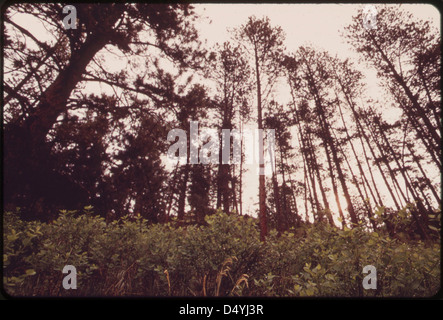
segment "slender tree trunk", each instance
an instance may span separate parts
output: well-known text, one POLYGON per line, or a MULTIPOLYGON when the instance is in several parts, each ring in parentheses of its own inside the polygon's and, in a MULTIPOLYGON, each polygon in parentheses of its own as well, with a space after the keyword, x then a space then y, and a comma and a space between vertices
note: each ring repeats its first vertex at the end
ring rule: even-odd
MULTIPOLYGON (((356 112, 354 103, 351 97, 348 95, 346 93, 343 85, 339 79, 342 90, 345 94, 346 100, 352 111, 353 116, 357 126, 357 135, 358 135, 365 159, 366 164, 369 172, 374 190, 377 196, 377 198, 375 198, 372 192, 372 188, 367 179, 365 179, 369 189, 371 190, 371 194, 377 205, 383 206, 383 200, 382 200, 376 183, 374 177, 372 170, 372 166, 370 163, 369 158, 367 154, 365 144, 363 140, 364 139, 369 146, 369 140, 358 117, 356 112), (377 203, 377 199, 378 199, 378 203, 377 203)), ((361 169, 362 173, 363 171, 362 167, 361 169)), ((355 151, 354 149, 354 154, 356 154, 355 151)), ((340 111, 341 113, 341 108, 340 111)), ((372 148, 371 151, 372 153, 372 148)), ((365 178, 364 174, 363 175, 365 178)))
POLYGON ((257 47, 255 45, 255 64, 257 92, 257 111, 258 113, 257 122, 259 133, 258 141, 259 149, 259 215, 260 233, 260 237, 261 241, 265 241, 267 234, 267 224, 266 201, 266 191, 264 171, 264 152, 263 148, 264 140, 263 134, 262 111, 261 82, 260 75, 257 47))
POLYGON ((239 207, 237 195, 237 185, 235 171, 235 166, 231 166, 231 178, 232 176, 231 182, 232 186, 231 190, 231 194, 233 203, 233 208, 234 206, 237 216, 239 213, 239 207))
MULTIPOLYGON (((370 222, 373 226, 374 230, 376 229, 376 225, 374 220, 370 218, 372 218, 372 211, 370 207, 368 202, 367 202, 365 197, 362 192, 358 181, 353 171, 347 156, 346 155, 346 151, 345 153, 340 145, 339 144, 339 149, 346 163, 350 173, 351 173, 352 179, 355 185, 364 205, 370 222)), ((334 130, 332 130, 333 135, 335 140, 338 141, 338 139, 335 134, 334 130)), ((367 194, 366 192, 366 196, 367 198, 367 194)))
POLYGON ((308 205, 308 193, 311 206, 311 209, 314 213, 314 206, 313 208, 314 202, 312 196, 307 167, 306 161, 307 163, 305 152, 304 142, 302 142, 300 136, 300 132, 298 132, 298 138, 302 147, 301 146, 302 152, 303 167, 304 179, 304 200, 305 210, 306 220, 308 221, 309 217, 308 212, 309 214, 308 205))
MULTIPOLYGON (((442 167, 440 159, 440 150, 437 146, 433 145, 429 138, 426 138, 426 132, 424 132, 424 129, 415 116, 408 117, 408 119, 414 129, 416 134, 421 141, 423 145, 426 149, 429 155, 431 156, 432 160, 437 166, 442 171, 442 167)), ((400 107, 405 103, 399 96, 397 93, 392 90, 391 91, 392 94, 397 101, 400 107)), ((410 111, 408 109, 405 113, 410 111)))
MULTIPOLYGON (((368 180, 367 179, 359 158, 356 151, 350 135, 349 133, 341 106, 341 105, 338 101, 338 105, 341 118, 344 130, 345 130, 347 140, 350 146, 355 160, 356 160, 359 171, 362 178, 363 182, 362 184, 365 191, 366 197, 367 198, 369 199, 367 191, 367 187, 368 188, 372 198, 376 205, 380 205, 379 204, 370 185, 368 180)), ((361 141, 360 139, 363 149, 364 145, 362 139, 361 141)), ((345 156, 344 152, 341 153, 345 156)), ((350 170, 352 169, 351 168, 348 164, 350 170)), ((346 95, 346 92, 343 93, 346 95)), ((361 139, 361 135, 360 138, 361 139)))
MULTIPOLYGON (((305 140, 302 153, 306 159, 306 163, 308 176, 308 180, 310 182, 312 189, 312 194, 310 189, 311 200, 310 198, 311 206, 315 202, 315 211, 312 207, 313 211, 314 217, 316 217, 316 212, 322 210, 317 192, 316 183, 316 169, 318 169, 318 165, 316 164, 314 156, 312 154, 313 151, 310 142, 309 133, 306 133, 306 135, 300 137, 304 142, 305 140)), ((326 200, 325 204, 329 209, 329 205, 326 198, 323 199, 326 200)), ((321 177, 320 179, 319 181, 321 181, 321 177)), ((322 190, 322 186, 320 189, 322 190)))
POLYGON ((216 196, 217 194, 216 208, 219 209, 222 207, 222 138, 220 138, 219 151, 219 159, 217 177, 217 189, 216 196))
MULTIPOLYGON (((183 168, 182 179, 179 191, 180 191, 178 202, 177 215, 178 221, 182 222, 184 220, 185 212, 186 199, 188 180, 189 182, 189 175, 191 170, 190 163, 190 152, 187 152, 187 159, 186 163, 183 168)), ((189 151, 191 141, 190 143, 189 139, 187 142, 187 147, 189 151)))
POLYGON ((172 181, 176 183, 172 186, 170 184, 169 189, 169 194, 167 202, 167 206, 165 220, 164 222, 168 222, 170 219, 170 215, 174 201, 174 195, 177 190, 178 170, 180 165, 181 164, 177 163, 172 174, 172 181))
MULTIPOLYGON (((324 186, 323 185, 323 180, 320 173, 319 166, 316 160, 315 154, 313 152, 312 142, 309 136, 308 141, 308 147, 310 151, 311 164, 315 173, 317 177, 319 187, 322 197, 325 208, 325 212, 328 220, 331 225, 334 225, 332 214, 330 208, 329 201, 328 201, 324 186)), ((341 211, 341 218, 343 214, 341 211)))
MULTIPOLYGON (((435 103, 432 98, 431 95, 429 88, 424 77, 422 68, 418 67, 418 73, 421 81, 425 90, 426 96, 428 99, 429 105, 433 106, 435 103)), ((436 108, 432 108, 433 113, 435 121, 439 129, 440 127, 441 129, 441 118, 440 120, 441 115, 438 114, 436 108)))
POLYGON ((419 212, 424 222, 424 224, 417 216, 416 218, 422 233, 426 238, 426 223, 428 220, 427 212, 421 200, 418 196, 415 190, 412 186, 406 174, 406 169, 402 167, 397 158, 396 154, 388 140, 384 131, 380 126, 380 123, 377 117, 374 122, 379 127, 379 131, 388 148, 389 151, 394 155, 394 159, 397 166, 404 180, 406 187, 410 192, 420 211, 419 212))
POLYGON ((322 210, 324 210, 323 209, 320 203, 317 191, 315 174, 314 170, 309 170, 309 177, 311 182, 312 190, 312 195, 314 199, 315 203, 315 210, 313 211, 314 219, 315 217, 318 221, 318 212, 322 210))
MULTIPOLYGON (((366 149, 365 144, 362 137, 362 132, 358 129, 360 132, 358 133, 363 152, 363 154, 365 158, 366 165, 368 168, 372 184, 372 187, 371 186, 367 180, 366 182, 371 191, 373 186, 374 193, 378 196, 377 197, 376 199, 373 195, 374 202, 375 200, 376 205, 383 206, 384 206, 384 203, 381 197, 379 190, 375 181, 374 175, 372 169, 366 149)), ((366 138, 366 143, 370 143, 367 137, 366 138)))
POLYGON ((185 211, 186 197, 188 180, 189 180, 190 165, 188 164, 189 163, 185 164, 184 169, 182 180, 180 188, 180 192, 178 202, 177 217, 179 221, 184 221, 185 211))
MULTIPOLYGON (((299 138, 302 148, 302 153, 304 165, 305 179, 307 174, 309 172, 307 182, 310 178, 312 189, 312 195, 310 187, 308 190, 311 195, 311 206, 313 202, 312 197, 313 196, 316 206, 316 210, 313 210, 313 214, 315 211, 319 212, 321 209, 320 203, 318 199, 315 183, 315 179, 314 172, 317 176, 320 189, 328 218, 329 223, 334 226, 332 215, 327 197, 322 184, 322 179, 319 170, 318 164, 316 163, 315 156, 313 153, 313 148, 309 133, 305 133, 302 127, 300 118, 296 104, 296 100, 294 94, 294 89, 290 80, 288 80, 289 85, 294 107, 294 117, 296 122, 298 126, 299 138), (306 171, 306 167, 308 168, 307 172, 306 171)), ((306 215, 308 214, 307 207, 305 204, 306 211, 306 215)), ((343 220, 344 221, 343 217, 341 216, 343 220)))
MULTIPOLYGON (((321 99, 319 95, 318 89, 312 76, 309 66, 307 64, 307 68, 309 72, 310 81, 312 85, 311 88, 317 111, 320 118, 320 122, 322 126, 324 136, 325 146, 329 144, 329 145, 338 175, 338 178, 341 184, 345 197, 347 203, 348 209, 352 223, 357 224, 358 220, 352 203, 347 185, 344 176, 338 156, 336 148, 332 138, 330 130, 329 125, 325 116, 323 104, 321 99)), ((338 197, 338 195, 335 196, 338 197)))
POLYGON ((293 184, 293 180, 292 180, 290 167, 288 163, 288 159, 287 155, 284 155, 281 146, 280 149, 281 168, 282 174, 282 185, 284 189, 283 194, 284 192, 283 201, 283 210, 285 218, 286 224, 286 228, 290 227, 288 223, 289 220, 287 216, 289 213, 293 213, 298 219, 298 210, 296 197, 295 193, 295 189, 293 184), (284 164, 285 164, 288 171, 289 180, 290 184, 290 191, 291 189, 290 195, 294 203, 294 211, 288 206, 287 191, 286 192, 287 186, 287 181, 285 173, 284 164))
POLYGON ((417 165, 428 187, 431 191, 435 198, 438 204, 439 203, 441 202, 441 199, 435 189, 430 180, 427 176, 421 164, 420 165, 420 161, 416 155, 415 155, 413 150, 409 144, 406 144, 407 147, 412 156, 413 160, 417 165))
MULTIPOLYGON (((383 162, 384 163, 393 182, 394 187, 396 187, 398 191, 401 195, 405 202, 409 202, 407 197, 402 190, 400 186, 394 171, 388 161, 387 156, 383 150, 383 149, 375 133, 374 127, 373 126, 369 120, 370 119, 365 119, 366 123, 367 126, 375 144, 380 155, 380 158, 383 162)), ((380 161, 376 161, 377 163, 380 161)), ((401 207, 399 207, 400 211, 401 207)))
POLYGON ((241 139, 240 144, 240 153, 241 157, 240 162, 239 183, 239 194, 240 212, 241 217, 243 214, 243 163, 244 159, 243 152, 243 127, 241 119, 240 120, 240 135, 241 139))
MULTIPOLYGON (((280 195, 278 183, 277 178, 277 171, 276 154, 274 153, 273 157, 275 158, 271 159, 272 181, 274 197, 276 210, 277 219, 277 231, 280 233, 284 230, 283 223, 282 209, 280 199, 280 195)), ((277 141, 279 141, 278 138, 277 136, 277 141)))
POLYGON ((412 104, 412 108, 405 106, 404 109, 409 118, 413 118, 417 117, 422 119, 424 124, 433 140, 433 142, 438 149, 441 147, 440 142, 441 139, 437 132, 437 128, 432 124, 425 111, 418 102, 417 97, 412 93, 405 80, 398 72, 383 50, 382 50, 374 36, 370 34, 371 39, 377 50, 387 65, 393 77, 403 90, 406 95, 412 104))
POLYGON ((328 121, 327 121, 325 113, 324 102, 320 95, 319 90, 317 86, 316 80, 308 62, 304 58, 303 60, 307 70, 306 74, 308 82, 310 88, 309 89, 314 101, 315 105, 316 112, 320 119, 319 119, 322 130, 323 138, 325 145, 329 145, 338 175, 338 178, 341 184, 345 197, 348 208, 348 210, 352 223, 356 224, 358 223, 358 219, 354 209, 344 175, 338 158, 338 154, 333 140, 331 134, 328 121))
MULTIPOLYGON (((334 147, 334 143, 331 138, 330 138, 331 148, 332 154, 335 164, 338 175, 339 180, 341 184, 345 197, 347 204, 348 209, 352 223, 357 224, 358 224, 358 218, 351 200, 348 187, 343 173, 340 161, 338 158, 338 154, 335 145, 334 147)), ((330 135, 329 133, 329 137, 332 137, 330 135)))
POLYGON ((283 224, 283 219, 281 211, 281 206, 280 199, 278 182, 277 181, 275 172, 273 172, 272 177, 272 181, 274 197, 276 213, 277 229, 277 230, 280 234, 284 229, 283 224))
MULTIPOLYGON (((372 156, 383 180, 386 186, 397 209, 400 210, 401 208, 394 194, 390 185, 386 178, 385 174, 380 165, 379 161, 376 161, 376 157, 375 152, 370 142, 370 140, 366 133, 365 129, 359 119, 362 118, 365 125, 368 125, 366 120, 365 122, 365 117, 360 117, 353 103, 349 104, 353 113, 354 118, 356 122, 358 130, 360 130, 359 135, 364 137, 366 143, 370 150, 372 156)), ((372 180, 375 190, 378 190, 376 186, 375 180, 373 174, 372 176, 372 171, 370 171, 372 180)), ((365 156, 368 168, 371 168, 368 158, 365 151, 365 156)), ((377 191, 380 203, 383 204, 381 197, 377 191)), ((364 146, 363 142, 362 144, 363 148, 364 146)))
POLYGON ((325 149, 325 154, 326 154, 330 178, 335 200, 336 202, 338 211, 341 218, 344 219, 344 215, 339 197, 338 190, 335 178, 335 176, 331 159, 327 143, 326 144, 325 140, 323 144, 325 149))

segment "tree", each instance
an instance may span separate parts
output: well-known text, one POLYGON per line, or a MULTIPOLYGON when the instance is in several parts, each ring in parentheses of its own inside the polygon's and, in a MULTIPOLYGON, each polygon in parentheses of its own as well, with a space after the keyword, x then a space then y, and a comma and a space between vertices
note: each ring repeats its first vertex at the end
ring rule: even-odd
MULTIPOLYGON (((334 128, 332 127, 333 107, 336 102, 330 91, 332 84, 331 72, 329 69, 329 55, 325 52, 317 52, 311 48, 301 47, 297 52, 295 57, 296 61, 295 68, 291 69, 298 74, 293 76, 293 84, 298 96, 302 101, 311 102, 308 106, 311 114, 316 115, 313 120, 315 124, 313 129, 317 137, 321 139, 328 166, 329 175, 340 216, 343 216, 339 196, 338 186, 336 182, 336 173, 345 197, 348 210, 352 223, 357 223, 358 219, 352 203, 349 190, 346 179, 345 173, 342 167, 342 155, 339 149, 339 142, 334 137, 334 128)), ((329 215, 329 222, 332 223, 332 219, 329 215)), ((326 205, 326 196, 324 195, 326 205)))
POLYGON ((440 155, 441 141, 440 128, 441 124, 438 107, 440 103, 440 65, 439 61, 440 51, 440 37, 437 31, 432 29, 429 22, 413 19, 413 15, 396 7, 384 6, 377 11, 377 29, 367 29, 362 26, 362 12, 354 17, 352 24, 347 27, 345 36, 349 43, 369 62, 376 68, 379 77, 384 80, 384 85, 394 98, 408 120, 411 126, 436 165, 441 169, 440 155))
POLYGON ((204 217, 213 211, 210 208, 210 201, 209 194, 211 183, 211 174, 210 167, 206 165, 200 163, 192 166, 191 171, 190 178, 189 199, 190 213, 193 214, 195 221, 200 224, 204 223, 204 217))
MULTIPOLYGON (((261 19, 251 16, 248 20, 246 24, 237 29, 235 37, 245 48, 248 53, 252 58, 257 98, 257 125, 259 130, 263 128, 263 110, 266 105, 268 95, 272 92, 272 88, 281 72, 281 68, 279 62, 284 50, 283 42, 285 37, 280 27, 272 27, 270 23, 269 18, 265 17, 261 19)), ((267 235, 266 208, 266 191, 264 171, 264 154, 263 145, 259 145, 259 152, 259 216, 261 236, 261 240, 264 241, 267 235)), ((258 141, 264 141, 262 134, 258 141)))
MULTIPOLYGON (((222 46, 217 45, 213 52, 211 53, 209 62, 207 66, 207 76, 215 81, 216 87, 216 91, 214 99, 215 108, 214 109, 216 118, 219 122, 218 126, 220 139, 219 144, 219 160, 217 178, 217 208, 222 208, 228 214, 231 210, 231 206, 236 199, 234 179, 231 168, 233 166, 223 162, 223 130, 231 130, 236 129, 241 136, 240 128, 234 117, 238 116, 239 121, 248 116, 249 112, 248 103, 248 97, 250 93, 250 68, 243 51, 239 45, 235 46, 228 42, 224 42, 222 46), (231 188, 228 186, 231 182, 231 188)), ((229 152, 229 156, 233 153, 232 143, 234 139, 230 137, 229 152)))
MULTIPOLYGON (((188 185, 192 171, 192 165, 190 159, 191 134, 190 129, 190 125, 192 121, 200 121, 203 119, 207 118, 207 111, 212 108, 212 103, 208 97, 206 88, 198 84, 195 84, 189 89, 187 93, 173 104, 171 105, 174 112, 174 120, 171 125, 171 127, 183 130, 186 132, 187 139, 185 148, 188 150, 185 164, 176 164, 176 169, 171 177, 170 187, 171 201, 171 207, 172 205, 172 194, 177 194, 176 205, 177 217, 179 221, 183 221, 185 214, 187 194, 189 190, 188 185)), ((204 125, 204 123, 199 123, 199 125, 204 125)))
POLYGON ((14 4, 4 12, 5 30, 5 77, 4 81, 5 93, 4 157, 5 184, 8 190, 5 202, 25 206, 48 200, 53 190, 47 187, 54 184, 60 193, 79 195, 78 203, 89 201, 90 194, 81 194, 81 186, 69 176, 57 170, 52 163, 55 128, 73 109, 79 108, 83 99, 80 88, 88 83, 99 82, 110 87, 116 92, 120 92, 116 108, 124 110, 139 108, 154 109, 163 107, 177 95, 169 87, 158 61, 169 59, 175 63, 180 73, 188 66, 196 66, 204 54, 198 50, 197 34, 192 25, 194 14, 190 5, 122 4, 76 4, 77 14, 77 28, 65 30, 63 23, 62 4, 14 4), (137 64, 135 57, 143 59, 142 52, 147 52, 148 68, 144 76, 134 76, 124 67, 118 72, 108 72, 100 52, 105 49, 121 53, 127 61, 137 64), (15 23, 13 15, 18 13, 27 15, 42 22, 49 31, 47 38, 34 35, 30 29, 15 23))
POLYGON ((272 206, 275 210, 275 222, 277 231, 280 233, 295 225, 299 221, 296 196, 296 189, 295 182, 291 176, 298 168, 294 164, 294 155, 291 143, 292 136, 289 130, 293 122, 290 112, 283 106, 274 101, 270 101, 271 109, 266 113, 264 118, 265 126, 269 128, 275 128, 275 152, 271 160, 272 174, 272 188, 273 192, 271 198, 272 202, 272 206))
POLYGON ((118 165, 111 167, 110 174, 106 177, 108 184, 108 194, 102 194, 107 204, 113 204, 111 208, 111 212, 118 216, 126 214, 131 211, 134 214, 139 214, 150 222, 158 222, 164 220, 165 208, 166 204, 163 199, 162 195, 165 190, 165 181, 167 178, 166 172, 162 163, 160 156, 166 152, 166 148, 163 137, 166 136, 166 131, 157 117, 152 117, 148 115, 140 115, 139 119, 141 128, 133 133, 127 133, 125 137, 125 148, 117 152, 114 158, 118 165))

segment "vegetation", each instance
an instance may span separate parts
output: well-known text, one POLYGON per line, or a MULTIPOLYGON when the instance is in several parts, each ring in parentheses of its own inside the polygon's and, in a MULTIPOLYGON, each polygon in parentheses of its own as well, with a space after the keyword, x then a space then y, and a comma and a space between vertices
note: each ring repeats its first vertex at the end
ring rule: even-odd
MULTIPOLYGON (((336 297, 427 297, 436 294, 440 287, 440 248, 438 236, 431 243, 400 236, 392 238, 385 231, 369 232, 362 226, 342 230, 324 223, 312 225, 306 224, 277 236, 277 230, 271 230, 266 243, 261 242, 256 219, 219 212, 206 216, 204 224, 181 226, 175 221, 165 224, 149 224, 139 216, 132 219, 126 217, 107 223, 103 218, 93 214, 90 207, 81 214, 71 211, 63 211, 56 220, 49 223, 21 221, 14 212, 5 212, 4 286, 9 295, 16 296, 252 296, 295 297, 315 296, 336 297), (363 269, 364 265, 374 265, 377 269, 377 290, 366 290, 362 289, 363 269), (74 265, 77 270, 77 290, 64 290, 62 286, 63 270, 64 265, 74 265)), ((403 228, 411 224, 411 213, 406 207, 399 215, 403 228)), ((381 221, 381 215, 377 215, 377 223, 381 221)))
POLYGON ((230 39, 209 48, 199 37, 199 4, 75 3, 77 28, 65 28, 62 3, 13 3, 2 10, 3 80, 3 121, 4 287, 13 296, 351 296, 356 297, 431 296, 439 289, 440 262, 441 142, 441 39, 437 24, 419 19, 399 5, 377 5, 377 29, 363 27, 364 13, 357 10, 342 35, 356 54, 338 57, 314 44, 288 49, 285 30, 267 17, 251 16, 229 30, 230 39), (197 150, 201 160, 204 146, 212 144, 218 146, 205 155, 209 163, 202 163, 188 151, 184 163, 167 161, 171 129, 177 129, 189 138, 176 149, 197 150), (252 125, 254 129, 274 130, 275 135, 260 133, 265 143, 274 140, 275 152, 258 143, 258 165, 247 168, 248 149, 255 142, 246 138, 246 129, 252 125), (63 267, 70 264, 78 269, 78 290, 62 290, 63 267), (378 271, 377 290, 362 289, 363 266, 374 265, 378 271), (191 124, 197 120, 201 128, 211 128, 218 134, 202 136, 193 144, 191 124), (223 144, 222 130, 234 131, 244 137, 234 153, 234 140, 223 144), (375 72, 379 93, 370 96, 368 70, 375 72), (222 152, 240 157, 239 161, 223 161, 222 152), (270 165, 269 175, 262 173, 270 165))

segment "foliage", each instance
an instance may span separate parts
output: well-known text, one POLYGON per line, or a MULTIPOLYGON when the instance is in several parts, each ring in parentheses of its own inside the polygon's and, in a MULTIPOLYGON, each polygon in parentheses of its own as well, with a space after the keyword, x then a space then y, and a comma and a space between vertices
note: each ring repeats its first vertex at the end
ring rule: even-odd
POLYGON ((434 295, 439 290, 440 276, 440 250, 439 241, 425 243, 421 240, 392 238, 383 230, 369 232, 363 225, 341 229, 322 223, 300 225, 297 230, 292 229, 279 236, 275 230, 271 231, 265 243, 260 242, 256 219, 218 212, 205 217, 205 224, 181 226, 174 220, 167 224, 149 224, 142 216, 131 217, 127 216, 115 221, 107 222, 101 217, 94 215, 91 207, 86 207, 83 214, 73 211, 62 211, 57 219, 48 223, 21 220, 17 212, 4 212, 4 249, 3 266, 4 288, 12 296, 225 296, 233 295, 250 296, 288 296, 292 297, 315 296, 342 297, 422 297, 434 295), (366 264, 377 267, 377 290, 366 290, 362 288, 363 268, 366 264), (77 290, 66 290, 62 288, 63 267, 70 264, 77 268, 77 290))
POLYGON ((20 206, 27 218, 52 219, 47 214, 61 208, 80 209, 82 203, 93 203, 103 215, 126 214, 131 204, 149 220, 156 222, 163 211, 162 196, 158 195, 165 187, 165 174, 158 155, 165 153, 165 130, 172 115, 170 111, 185 96, 184 91, 189 81, 178 84, 177 77, 190 68, 198 68, 206 52, 200 45, 194 23, 197 16, 191 4, 118 4, 92 3, 76 4, 78 27, 66 30, 63 24, 63 3, 29 4, 12 4, 4 11, 5 31, 4 40, 5 64, 4 74, 5 100, 4 104, 5 118, 4 179, 8 186, 4 193, 5 206, 20 206), (86 88, 93 83, 105 84, 114 94, 92 91, 86 88), (19 15, 26 21, 40 22, 47 32, 36 32, 31 24, 16 22, 19 15), (117 68, 112 70, 106 66, 109 59, 118 59, 117 68), (165 61, 167 71, 163 70, 165 61))

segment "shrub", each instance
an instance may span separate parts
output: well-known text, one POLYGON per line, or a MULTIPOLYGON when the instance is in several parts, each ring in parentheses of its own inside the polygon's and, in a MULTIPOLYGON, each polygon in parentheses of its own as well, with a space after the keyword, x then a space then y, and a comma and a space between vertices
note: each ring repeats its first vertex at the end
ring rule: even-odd
POLYGON ((173 223, 165 224, 150 224, 140 217, 125 217, 117 221, 108 222, 96 215, 87 207, 84 212, 62 211, 57 219, 49 223, 20 220, 18 212, 4 212, 4 239, 3 276, 5 289, 12 296, 221 296, 231 295, 252 296, 268 296, 385 297, 399 296, 416 297, 430 296, 438 292, 440 281, 440 246, 438 241, 425 242, 413 239, 391 238, 385 230, 369 231, 363 226, 340 229, 324 224, 302 225, 303 230, 291 230, 280 235, 272 229, 265 243, 259 241, 259 233, 255 219, 219 212, 205 217, 205 225, 177 226, 173 223), (77 290, 66 290, 61 286, 64 275, 61 271, 65 265, 74 265, 77 271, 77 290), (362 287, 363 269, 367 264, 377 267, 377 290, 366 290, 362 287))

